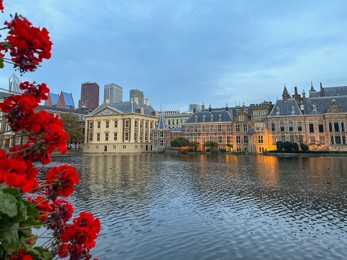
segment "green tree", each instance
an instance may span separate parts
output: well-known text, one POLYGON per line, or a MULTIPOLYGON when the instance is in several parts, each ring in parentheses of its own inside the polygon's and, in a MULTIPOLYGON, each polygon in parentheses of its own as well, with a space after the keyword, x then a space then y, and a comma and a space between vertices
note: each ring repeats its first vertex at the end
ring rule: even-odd
POLYGON ((189 146, 194 148, 192 149, 195 151, 197 151, 197 149, 200 144, 199 142, 190 142, 189 146))
POLYGON ((179 137, 177 138, 170 143, 172 147, 180 147, 178 148, 182 149, 182 147, 189 146, 190 142, 186 139, 182 137, 179 137))
POLYGON ((214 148, 218 147, 218 143, 211 141, 207 141, 209 142, 205 142, 203 146, 206 147, 208 147, 212 150, 210 151, 216 150, 214 148))
POLYGON ((78 115, 71 113, 62 113, 60 116, 60 118, 63 122, 63 129, 66 131, 70 138, 69 142, 72 143, 82 143, 84 140, 84 136, 81 129, 81 125, 80 124, 78 115))

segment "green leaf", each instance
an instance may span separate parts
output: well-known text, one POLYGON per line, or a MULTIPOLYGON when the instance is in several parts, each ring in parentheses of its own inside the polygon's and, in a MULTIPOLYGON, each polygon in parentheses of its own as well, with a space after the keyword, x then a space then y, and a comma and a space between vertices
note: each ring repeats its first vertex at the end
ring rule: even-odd
POLYGON ((16 199, 13 195, 6 193, 0 193, 0 213, 3 214, 10 216, 8 217, 13 217, 17 215, 18 213, 17 207, 17 203, 16 199))
POLYGON ((0 68, 2 69, 4 66, 4 62, 2 61, 4 61, 2 57, 0 57, 0 68))
POLYGON ((29 254, 35 258, 32 259, 49 260, 53 259, 52 255, 47 248, 41 247, 35 247, 27 250, 28 253, 31 253, 29 254))
POLYGON ((19 224, 17 223, 4 222, 1 226, 7 229, 0 232, 0 236, 1 246, 3 247, 4 251, 10 254, 18 250, 19 245, 20 246, 19 242, 19 238, 18 234, 19 224))
POLYGON ((35 206, 34 203, 29 202, 25 200, 25 201, 22 202, 25 204, 27 211, 27 215, 32 218, 34 219, 38 219, 40 216, 40 214, 38 210, 35 206))
POLYGON ((20 189, 14 188, 5 188, 1 191, 3 191, 3 193, 5 193, 13 195, 14 197, 18 197, 22 195, 20 191, 18 190, 20 189))

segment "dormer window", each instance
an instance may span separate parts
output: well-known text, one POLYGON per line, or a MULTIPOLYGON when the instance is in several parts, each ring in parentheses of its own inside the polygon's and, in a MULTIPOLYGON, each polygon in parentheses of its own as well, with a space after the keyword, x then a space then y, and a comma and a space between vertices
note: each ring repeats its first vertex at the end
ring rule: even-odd
POLYGON ((312 107, 313 114, 317 114, 317 111, 316 104, 313 104, 312 107))
POLYGON ((278 107, 276 107, 276 115, 280 115, 280 108, 278 107))
POLYGON ((202 120, 204 123, 206 121, 206 117, 207 116, 203 115, 202 120))
POLYGON ((195 122, 198 122, 198 117, 199 116, 195 115, 195 122))
POLYGON ((213 114, 211 114, 210 119, 210 120, 212 123, 214 119, 213 118, 213 114))
POLYGON ((222 120, 222 116, 223 115, 219 114, 219 118, 218 119, 220 123, 222 120))
POLYGON ((295 113, 295 109, 293 105, 291 108, 291 114, 294 115, 295 113))

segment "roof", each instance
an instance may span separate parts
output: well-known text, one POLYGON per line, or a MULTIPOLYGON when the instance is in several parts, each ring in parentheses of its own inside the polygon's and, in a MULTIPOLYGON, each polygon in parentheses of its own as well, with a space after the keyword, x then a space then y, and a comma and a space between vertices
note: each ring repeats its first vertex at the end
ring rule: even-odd
POLYGON ((75 109, 75 106, 73 98, 72 93, 70 93, 62 92, 61 94, 63 95, 66 107, 66 108, 71 109, 75 109))
POLYGON ((335 87, 323 87, 320 91, 316 91, 312 88, 311 88, 309 96, 312 97, 326 97, 347 96, 347 86, 337 86, 335 87))
POLYGON ((232 121, 233 119, 233 117, 230 111, 223 110, 225 111, 202 111, 194 113, 189 117, 185 123, 193 123, 212 122, 225 122, 232 121))
POLYGON ((336 100, 336 101, 340 106, 344 112, 347 112, 347 96, 337 96, 331 97, 327 96, 325 97, 311 97, 305 100, 305 113, 308 114, 321 114, 326 113, 328 108, 329 108, 332 103, 332 100, 336 100))
POLYGON ((302 115, 302 113, 298 104, 296 100, 294 99, 288 99, 286 100, 277 100, 269 115, 270 117, 273 116, 277 116, 302 115))
POLYGON ((164 116, 164 115, 161 111, 158 116, 158 120, 157 124, 156 129, 166 129, 165 121, 164 116))
POLYGON ((93 116, 97 114, 103 110, 107 108, 109 108, 122 114, 133 113, 140 113, 140 109, 142 108, 144 113, 144 115, 154 116, 156 111, 149 105, 148 106, 144 104, 137 104, 133 102, 122 102, 120 103, 104 103, 98 107, 89 114, 87 115, 92 116, 93 116))
POLYGON ((59 98, 59 95, 54 93, 49 93, 50 98, 52 103, 52 106, 56 106, 59 98))

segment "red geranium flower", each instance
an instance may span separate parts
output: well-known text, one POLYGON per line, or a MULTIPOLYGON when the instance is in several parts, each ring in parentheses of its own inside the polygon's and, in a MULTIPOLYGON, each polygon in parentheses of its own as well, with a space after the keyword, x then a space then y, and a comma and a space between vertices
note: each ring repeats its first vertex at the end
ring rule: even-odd
POLYGON ((51 184, 51 187, 49 189, 49 195, 54 199, 55 199, 57 195, 65 196, 66 197, 70 195, 73 191, 74 189, 74 185, 78 183, 79 181, 78 174, 75 168, 69 165, 59 165, 61 166, 56 166, 51 168, 46 174, 46 184, 51 184))
POLYGON ((34 71, 42 60, 43 59, 49 59, 51 56, 51 51, 52 43, 49 38, 48 31, 44 28, 40 29, 34 26, 24 17, 16 14, 12 21, 8 22, 5 22, 5 24, 9 29, 7 40, 11 45, 10 50, 10 54, 14 63, 14 68, 19 68, 20 72, 30 71, 34 71))

